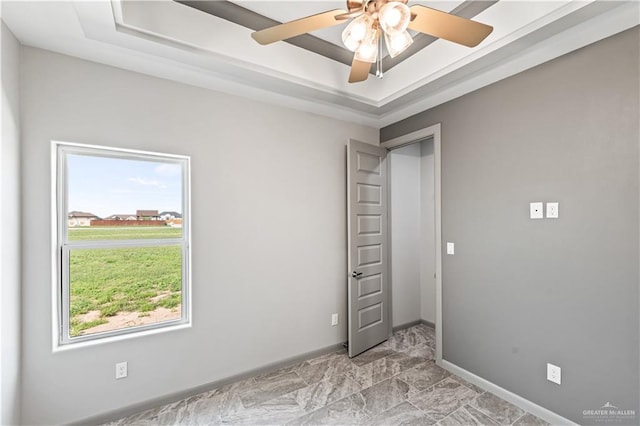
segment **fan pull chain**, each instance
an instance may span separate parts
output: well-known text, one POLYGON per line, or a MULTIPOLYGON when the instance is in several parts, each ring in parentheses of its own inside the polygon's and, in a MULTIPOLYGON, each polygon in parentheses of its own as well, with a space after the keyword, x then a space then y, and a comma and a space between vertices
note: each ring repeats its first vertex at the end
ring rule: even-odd
POLYGON ((377 64, 376 75, 379 79, 383 79, 384 76, 382 68, 382 60, 383 50, 382 41, 382 37, 380 37, 378 45, 378 52, 376 64, 376 66, 377 64))

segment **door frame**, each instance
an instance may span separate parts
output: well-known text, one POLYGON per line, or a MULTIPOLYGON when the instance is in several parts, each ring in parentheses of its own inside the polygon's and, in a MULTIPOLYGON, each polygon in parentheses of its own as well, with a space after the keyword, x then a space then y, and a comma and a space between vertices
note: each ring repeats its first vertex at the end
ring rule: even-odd
MULTIPOLYGON (((432 138, 434 145, 434 169, 435 221, 435 261, 436 283, 436 314, 435 323, 436 345, 436 364, 442 366, 442 255, 441 190, 441 123, 437 123, 432 125, 387 141, 380 143, 380 147, 384 147, 389 150, 403 146, 412 144, 428 138, 432 138)), ((389 237, 393 231, 388 223, 388 233, 389 237)), ((388 220, 390 220, 390 212, 388 212, 388 220)), ((389 201, 388 208, 389 210, 391 205, 389 201)))

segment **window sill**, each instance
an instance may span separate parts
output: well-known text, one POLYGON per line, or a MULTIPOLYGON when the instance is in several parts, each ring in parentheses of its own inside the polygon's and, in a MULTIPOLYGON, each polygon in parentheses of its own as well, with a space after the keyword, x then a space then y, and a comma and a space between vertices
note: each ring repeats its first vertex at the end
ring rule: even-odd
POLYGON ((78 342, 73 342, 62 344, 59 343, 57 333, 54 337, 54 341, 52 353, 64 352, 72 350, 107 344, 127 340, 134 338, 139 338, 164 333, 191 328, 192 326, 190 320, 189 322, 158 328, 123 334, 101 338, 78 342))

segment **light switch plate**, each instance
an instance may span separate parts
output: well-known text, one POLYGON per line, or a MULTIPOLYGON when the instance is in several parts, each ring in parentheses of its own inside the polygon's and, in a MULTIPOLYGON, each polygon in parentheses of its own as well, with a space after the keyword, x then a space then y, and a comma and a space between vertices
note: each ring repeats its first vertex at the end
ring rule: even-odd
POLYGON ((455 254, 455 250, 454 243, 452 242, 447 242, 447 254, 449 255, 453 255, 455 254))
POLYGON ((559 218, 559 203, 557 202, 549 202, 547 203, 546 204, 546 217, 549 218, 559 218))
POLYGON ((533 202, 531 203, 530 204, 530 218, 533 219, 543 219, 543 203, 541 202, 533 202))

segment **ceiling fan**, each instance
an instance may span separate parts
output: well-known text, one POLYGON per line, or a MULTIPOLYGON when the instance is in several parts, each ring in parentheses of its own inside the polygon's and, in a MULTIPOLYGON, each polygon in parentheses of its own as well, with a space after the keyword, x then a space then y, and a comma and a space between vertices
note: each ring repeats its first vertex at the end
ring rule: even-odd
POLYGON ((475 47, 492 32, 493 27, 421 5, 406 6, 407 0, 347 0, 347 11, 338 9, 325 12, 281 24, 252 33, 252 37, 259 43, 264 45, 294 37, 305 33, 340 24, 349 19, 353 19, 342 32, 342 40, 346 47, 355 53, 348 82, 352 83, 366 80, 372 63, 381 60, 382 52, 381 38, 384 37, 387 50, 391 57, 397 56, 410 46, 413 40, 407 29, 409 29, 470 47, 475 47))

